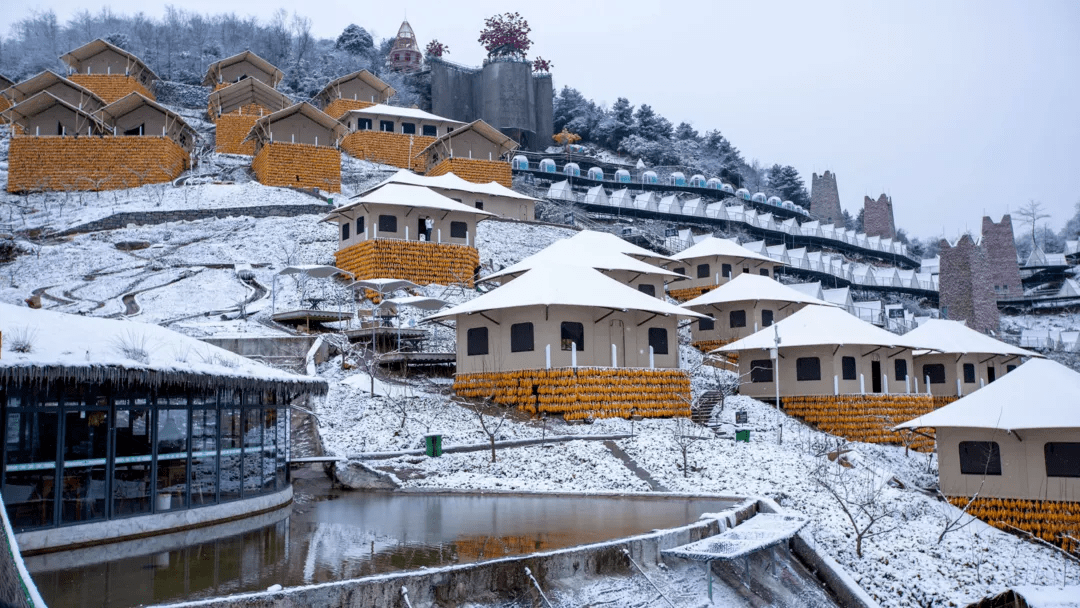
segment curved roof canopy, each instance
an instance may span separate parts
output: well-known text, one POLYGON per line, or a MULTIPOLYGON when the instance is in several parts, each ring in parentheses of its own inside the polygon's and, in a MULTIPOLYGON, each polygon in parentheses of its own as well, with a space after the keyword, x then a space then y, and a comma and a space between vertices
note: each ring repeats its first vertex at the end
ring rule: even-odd
POLYGON ((654 264, 664 264, 674 262, 675 260, 629 242, 611 233, 586 230, 582 230, 570 238, 571 242, 580 243, 583 247, 596 248, 605 248, 625 254, 654 264))
POLYGON ((370 204, 399 206, 449 212, 468 213, 482 219, 495 214, 455 201, 428 188, 393 183, 382 186, 363 195, 352 199, 346 204, 334 210, 320 221, 327 221, 334 220, 347 211, 370 204))
POLYGON ((789 317, 749 336, 722 347, 712 352, 733 352, 747 350, 767 350, 775 347, 775 336, 780 336, 780 348, 807 346, 841 346, 848 345, 920 348, 904 336, 899 336, 861 320, 839 308, 826 306, 807 306, 789 317))
POLYGON ((675 280, 683 280, 685 276, 650 264, 613 249, 600 242, 581 239, 568 238, 556 242, 544 249, 496 273, 483 277, 482 281, 495 280, 501 278, 517 276, 543 265, 552 264, 561 264, 571 266, 581 266, 603 271, 625 271, 647 275, 658 275, 675 280))
POLYGON ((202 82, 203 86, 213 86, 218 83, 218 75, 223 68, 246 61, 262 71, 271 75, 270 87, 277 87, 284 75, 283 71, 264 59, 249 50, 246 50, 233 56, 219 60, 210 64, 202 82))
POLYGON ((88 89, 51 71, 47 70, 21 82, 12 85, 0 92, 2 96, 8 98, 14 105, 48 89, 50 93, 72 105, 92 113, 107 105, 100 97, 88 89))
POLYGON ((340 86, 353 80, 360 80, 364 83, 380 93, 382 100, 388 99, 394 95, 396 91, 393 87, 367 70, 363 69, 332 80, 321 90, 315 96, 315 98, 323 98, 327 100, 333 99, 333 92, 340 86))
POLYGON ((73 71, 80 71, 81 63, 103 53, 111 52, 124 58, 126 64, 125 69, 127 73, 148 82, 160 79, 143 61, 133 54, 122 49, 104 40, 99 38, 60 56, 60 60, 70 67, 73 71))
POLYGON ((693 299, 682 304, 682 306, 698 310, 702 310, 711 305, 716 305, 749 301, 772 301, 811 305, 831 306, 835 305, 783 284, 773 278, 750 274, 741 274, 728 282, 693 299))
POLYGON ((409 108, 389 105, 379 103, 366 108, 350 110, 345 115, 356 115, 372 117, 373 119, 381 117, 406 118, 411 119, 445 123, 455 125, 464 125, 465 123, 460 121, 432 114, 416 108, 409 108))
POLYGON ((385 185, 393 183, 464 192, 531 201, 535 201, 536 199, 513 190, 493 181, 481 184, 464 180, 452 172, 437 176, 424 176, 402 169, 384 181, 365 192, 369 192, 385 185))
POLYGON ((267 109, 271 113, 293 106, 294 102, 289 97, 258 79, 247 78, 212 92, 209 97, 208 108, 208 114, 212 117, 230 113, 244 106, 254 103, 267 109))
POLYGON ((778 264, 782 263, 743 247, 731 240, 709 236, 673 256, 673 259, 680 261, 714 256, 756 260, 774 262, 778 264))
POLYGON ((1042 358, 1043 355, 1000 341, 967 327, 963 322, 938 319, 931 319, 905 334, 904 338, 918 344, 923 349, 940 353, 959 354, 977 353, 982 354, 1007 355, 1042 358))

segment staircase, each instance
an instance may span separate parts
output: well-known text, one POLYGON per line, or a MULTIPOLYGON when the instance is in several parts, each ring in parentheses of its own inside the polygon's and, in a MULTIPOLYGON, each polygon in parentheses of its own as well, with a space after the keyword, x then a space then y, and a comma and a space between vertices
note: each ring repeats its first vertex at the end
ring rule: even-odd
POLYGON ((705 391, 699 398, 696 404, 691 409, 691 418, 692 422, 705 426, 710 426, 713 412, 717 405, 723 406, 724 396, 721 391, 705 391))

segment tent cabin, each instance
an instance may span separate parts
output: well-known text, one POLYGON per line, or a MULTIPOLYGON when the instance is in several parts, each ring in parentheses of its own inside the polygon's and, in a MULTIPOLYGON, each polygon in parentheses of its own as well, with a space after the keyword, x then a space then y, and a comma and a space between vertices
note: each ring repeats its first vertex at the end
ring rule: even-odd
POLYGON ((750 335, 788 317, 809 305, 833 306, 821 299, 784 285, 774 279, 751 274, 742 274, 713 290, 682 304, 683 307, 708 316, 691 325, 692 345, 705 353, 750 335))
POLYGON ((61 56, 60 60, 68 66, 70 71, 68 79, 92 91, 106 103, 111 103, 133 92, 137 92, 150 99, 155 99, 151 89, 159 77, 152 71, 136 56, 102 39, 97 39, 61 56))
POLYGON ((201 85, 218 89, 250 78, 261 82, 275 89, 284 77, 284 72, 272 64, 249 50, 246 50, 233 56, 211 63, 208 67, 201 85))
POLYGON ((999 341, 967 327, 963 322, 938 319, 931 319, 904 335, 905 339, 919 345, 922 349, 914 353, 914 369, 924 386, 929 378, 929 391, 934 395, 951 396, 963 396, 997 380, 1019 365, 1024 358, 1043 358, 1040 354, 999 341))
POLYGON ((476 120, 439 137, 419 153, 426 175, 436 176, 452 172, 469 181, 480 183, 495 181, 509 188, 512 184, 510 165, 505 159, 511 153, 518 148, 518 143, 482 120, 476 120))
POLYGON ((604 181, 605 179, 603 168, 594 166, 588 169, 587 175, 588 179, 596 181, 604 181))
POLYGON ((258 181, 266 185, 296 188, 315 188, 332 192, 340 191, 340 154, 336 147, 347 131, 343 125, 307 102, 303 102, 258 119, 243 142, 254 141, 254 155, 252 166, 258 181))
POLYGON ((608 206, 612 204, 609 196, 603 186, 598 185, 589 188, 585 196, 584 201, 587 204, 602 205, 608 206))
POLYGON ((13 86, 16 82, 0 73, 0 92, 7 88, 13 86))
POLYGON ((619 183, 631 183, 631 175, 629 171, 625 169, 618 169, 615 173, 615 181, 619 183))
POLYGON ((354 157, 422 172, 425 168, 425 161, 421 153, 442 134, 447 134, 465 124, 461 122, 432 114, 418 109, 377 104, 366 108, 346 111, 339 119, 347 128, 348 133, 342 142, 342 150, 354 157))
POLYGON ((581 172, 580 167, 577 163, 569 162, 564 164, 563 170, 563 174, 569 177, 581 177, 581 172))
POLYGON ((335 79, 330 82, 318 93, 313 97, 312 103, 334 118, 339 119, 348 111, 362 109, 379 104, 385 104, 396 92, 390 85, 365 69, 335 79))
POLYGON ((51 71, 44 71, 24 81, 11 85, 0 91, 0 95, 7 103, 1 110, 18 104, 42 92, 47 92, 73 106, 81 110, 92 114, 106 105, 104 101, 90 90, 51 71))
POLYGON ((18 129, 18 133, 12 138, 57 136, 64 137, 104 135, 112 132, 109 127, 89 111, 81 109, 58 97, 49 92, 43 91, 16 104, 4 111, 4 117, 18 129))
POLYGON ((777 262, 764 255, 749 250, 730 240, 713 237, 709 237, 673 256, 679 263, 670 269, 690 277, 684 284, 679 284, 677 289, 669 291, 669 296, 677 300, 684 301, 698 296, 724 283, 741 274, 752 274, 766 276, 772 275, 777 262))
POLYGON ((690 415, 690 385, 687 373, 679 369, 678 319, 700 315, 639 292, 588 267, 547 264, 531 269, 509 283, 458 306, 431 316, 427 320, 455 320, 457 336, 457 371, 453 388, 459 396, 492 398, 497 404, 517 406, 531 413, 561 414, 568 419, 609 417, 690 415))
POLYGON ((211 524, 288 505, 293 495, 287 472, 290 406, 327 392, 326 380, 287 373, 153 324, 79 316, 0 304, 0 330, 5 338, 0 363, 0 425, 5 439, 0 470, 3 500, 23 554, 55 550, 66 545, 110 542, 211 524), (19 335, 32 338, 32 348, 20 348, 19 335))
POLYGON ((249 78, 217 88, 209 95, 208 114, 211 121, 215 123, 215 151, 220 153, 254 155, 254 142, 244 141, 257 120, 262 117, 289 107, 295 104, 289 97, 255 78, 249 78))
POLYGON ((339 224, 339 243, 335 258, 337 267, 353 274, 358 280, 381 278, 404 279, 423 286, 434 283, 445 285, 462 284, 472 287, 479 264, 479 255, 475 245, 476 223, 495 214, 453 200, 425 187, 390 182, 351 200, 321 219, 339 224))
POLYGON ((410 171, 401 170, 374 188, 393 183, 426 187, 455 201, 477 209, 486 211, 503 218, 531 221, 535 219, 535 199, 494 182, 482 184, 467 181, 451 173, 434 177, 418 175, 410 171))
POLYGON ((673 264, 675 260, 629 242, 611 233, 587 230, 582 230, 571 238, 576 242, 581 243, 583 247, 594 249, 605 249, 622 253, 655 266, 664 267, 673 264))
POLYGON ((568 180, 562 180, 564 181, 554 182, 549 186, 546 198, 551 200, 576 201, 576 198, 568 180))
POLYGON ((1061 532, 1080 539, 1080 410, 1075 406, 1080 392, 1080 374, 1054 361, 1043 359, 1031 359, 992 384, 939 409, 900 424, 897 429, 933 429, 937 444, 939 487, 954 505, 963 507, 976 495, 967 512, 999 527, 1004 523, 1029 532, 1049 542, 1065 546, 1061 532))
POLYGON ((132 93, 96 112, 98 119, 112 127, 114 136, 165 137, 182 149, 188 157, 192 154, 198 133, 184 121, 182 117, 138 93, 132 93))
POLYGON ((672 281, 684 280, 683 276, 654 265, 620 251, 610 240, 595 236, 603 233, 582 231, 571 237, 557 241, 546 248, 506 268, 482 278, 481 282, 492 281, 504 284, 539 266, 550 265, 583 266, 597 270, 621 283, 648 295, 663 298, 665 284, 672 281))

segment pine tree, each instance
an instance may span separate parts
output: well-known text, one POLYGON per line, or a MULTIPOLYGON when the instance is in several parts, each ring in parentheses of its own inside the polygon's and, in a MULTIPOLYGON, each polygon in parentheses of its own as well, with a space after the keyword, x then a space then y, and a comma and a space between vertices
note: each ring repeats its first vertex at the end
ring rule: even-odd
POLYGON ((672 130, 672 125, 670 121, 656 113, 652 109, 648 104, 642 104, 634 114, 634 122, 633 133, 647 140, 654 141, 670 138, 672 130))
POLYGON ((356 56, 367 54, 374 48, 373 38, 365 29, 354 24, 349 24, 343 31, 336 40, 335 48, 356 56))
POLYGON ((768 186, 775 194, 785 200, 789 200, 798 205, 808 208, 810 198, 803 181, 797 170, 791 166, 783 166, 775 164, 769 169, 768 186))
POLYGON ((676 127, 675 131, 674 138, 678 140, 684 140, 691 139, 696 140, 699 136, 698 132, 687 122, 682 122, 676 127))
POLYGON ((630 134, 633 127, 633 118, 634 108, 626 98, 619 97, 608 112, 599 122, 594 131, 594 140, 598 143, 614 150, 619 149, 621 142, 630 134))

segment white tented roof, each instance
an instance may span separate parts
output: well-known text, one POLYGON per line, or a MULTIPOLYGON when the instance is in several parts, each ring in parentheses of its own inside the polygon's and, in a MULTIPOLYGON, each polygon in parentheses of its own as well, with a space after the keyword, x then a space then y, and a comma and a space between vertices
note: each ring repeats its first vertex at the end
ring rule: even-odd
POLYGON ((636 310, 661 314, 704 318, 704 316, 648 295, 604 275, 598 271, 587 267, 556 264, 545 264, 527 272, 517 279, 461 305, 428 317, 427 320, 442 319, 463 315, 502 309, 511 309, 532 306, 574 306, 620 310, 636 310))
POLYGON ((682 304, 686 308, 703 307, 708 305, 747 301, 774 301, 826 306, 834 305, 783 284, 771 278, 750 274, 741 274, 726 283, 700 296, 682 304))
POLYGON ((473 214, 479 216, 493 216, 494 214, 455 201, 428 188, 393 183, 382 186, 359 197, 352 198, 350 202, 336 209, 324 218, 323 221, 331 220, 343 212, 368 204, 389 205, 445 211, 453 211, 473 214))
POLYGON ((672 258, 669 258, 629 242, 613 234, 606 232, 584 230, 579 232, 570 238, 570 242, 579 243, 584 247, 616 251, 640 259, 647 261, 651 260, 655 263, 664 263, 676 261, 672 258))
POLYGON ((568 181, 564 180, 565 181, 556 182, 551 184, 548 191, 547 198, 551 199, 566 200, 572 201, 576 199, 568 181))
POLYGON ((381 183, 365 192, 365 193, 391 183, 395 183, 446 190, 450 190, 525 200, 535 201, 535 198, 519 193, 494 181, 482 184, 467 181, 451 172, 440 176, 424 176, 402 169, 381 183))
POLYGON ((686 279, 683 275, 652 265, 613 249, 610 244, 598 240, 582 239, 575 236, 557 241, 546 248, 498 272, 484 277, 483 281, 518 275, 543 265, 554 264, 588 267, 603 271, 621 270, 650 275, 660 275, 674 279, 686 279))
POLYGON ((923 349, 944 353, 959 354, 977 353, 981 354, 1012 355, 1028 357, 1042 357, 1042 355, 1000 341, 967 327, 963 322, 938 319, 932 319, 905 334, 904 338, 908 339, 923 349))
POLYGON ((992 383, 946 406, 897 426, 896 428, 935 428, 950 427, 996 429, 1008 431, 1055 428, 1080 428, 1080 408, 1076 407, 1076 399, 1080 392, 1080 374, 1052 360, 1031 359, 992 383))
POLYGON ((346 114, 354 114, 374 116, 390 116, 437 122, 442 122, 459 125, 463 125, 467 123, 432 114, 416 108, 409 108, 394 106, 383 104, 376 104, 366 108, 351 110, 346 114))
POLYGON ((840 308, 821 306, 808 306, 785 319, 752 335, 727 345, 717 350, 723 352, 774 348, 774 336, 778 333, 781 340, 780 348, 803 346, 840 345, 857 345, 918 348, 905 337, 898 336, 859 319, 840 308))
POLYGON ((815 298, 825 300, 820 280, 815 282, 811 282, 794 284, 788 284, 787 286, 804 294, 815 298))
POLYGON ((677 260, 685 260, 704 257, 719 256, 760 260, 773 262, 771 258, 751 251, 730 240, 713 237, 708 237, 672 257, 677 260))

